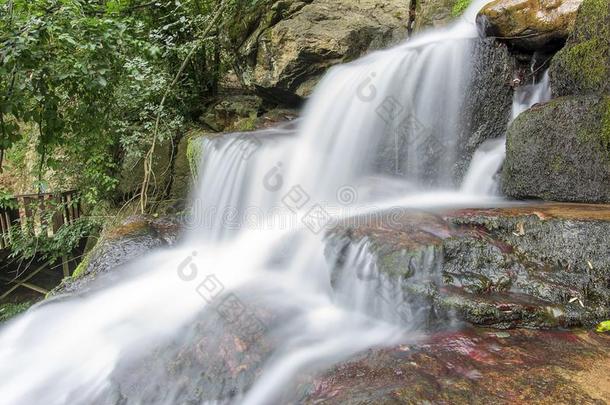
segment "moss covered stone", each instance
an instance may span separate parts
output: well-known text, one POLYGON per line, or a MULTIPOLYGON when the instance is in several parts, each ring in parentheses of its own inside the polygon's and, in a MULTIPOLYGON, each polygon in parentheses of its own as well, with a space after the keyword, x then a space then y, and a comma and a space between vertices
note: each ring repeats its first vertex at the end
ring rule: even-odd
POLYGON ((394 284, 401 287, 403 295, 394 294, 386 298, 396 298, 396 311, 407 319, 416 312, 420 315, 414 322, 424 319, 430 327, 455 319, 498 328, 529 327, 538 328, 586 326, 593 327, 610 316, 610 292, 607 287, 610 280, 610 253, 607 248, 607 236, 610 230, 610 206, 591 204, 544 203, 501 208, 449 210, 435 216, 407 210, 394 211, 392 225, 389 229, 386 222, 376 220, 355 225, 343 224, 333 231, 330 244, 334 252, 344 252, 350 242, 366 240, 375 259, 377 270, 394 284))
POLYGON ((201 131, 197 131, 190 134, 190 136, 185 140, 186 144, 186 159, 189 169, 189 175, 192 181, 198 176, 204 149, 204 144, 207 139, 222 135, 215 133, 208 133, 201 131))
POLYGON ((578 12, 575 30, 569 38, 565 47, 553 58, 550 71, 553 94, 559 96, 606 92, 610 92, 610 2, 606 0, 584 0, 578 12))
POLYGON ((441 27, 446 25, 462 13, 469 4, 471 0, 421 0, 416 2, 416 7, 414 27, 415 31, 420 31, 434 27, 441 27))
POLYGON ((507 195, 516 198, 536 198, 559 201, 590 202, 610 202, 610 196, 610 118, 610 95, 591 95, 590 96, 564 97, 556 99, 545 105, 532 108, 519 116, 510 127, 507 136, 507 157, 502 176, 503 188, 507 195))
POLYGON ((472 2, 472 0, 458 0, 453 6, 451 12, 451 13, 453 17, 457 17, 464 13, 465 10, 469 7, 472 2))

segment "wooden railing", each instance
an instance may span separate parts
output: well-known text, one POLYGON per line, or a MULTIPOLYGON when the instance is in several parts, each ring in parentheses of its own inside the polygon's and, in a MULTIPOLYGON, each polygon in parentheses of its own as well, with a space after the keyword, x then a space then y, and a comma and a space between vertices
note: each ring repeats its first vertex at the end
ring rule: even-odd
POLYGON ((6 249, 10 248, 10 232, 12 227, 17 226, 24 226, 26 221, 30 221, 35 225, 35 229, 39 232, 43 229, 43 225, 51 225, 44 227, 51 237, 63 224, 72 223, 81 216, 81 208, 78 200, 76 191, 71 190, 66 192, 56 193, 24 194, 15 196, 12 202, 4 205, 11 208, 0 208, 0 249, 6 249), (49 220, 49 216, 44 213, 52 213, 49 220))

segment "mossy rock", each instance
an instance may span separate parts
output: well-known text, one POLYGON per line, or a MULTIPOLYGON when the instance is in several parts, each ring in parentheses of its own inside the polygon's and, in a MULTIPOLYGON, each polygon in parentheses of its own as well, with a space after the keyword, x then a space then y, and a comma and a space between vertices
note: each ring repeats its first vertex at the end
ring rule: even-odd
POLYGON ((177 148, 174 166, 172 185, 170 195, 171 200, 177 208, 181 208, 185 206, 194 181, 193 171, 193 163, 197 161, 199 157, 194 148, 188 149, 191 141, 210 134, 200 128, 194 128, 189 131, 180 141, 177 148))
POLYGON ((489 209, 468 209, 443 212, 434 217, 406 209, 401 212, 394 212, 392 226, 389 230, 382 220, 353 225, 342 224, 332 231, 329 246, 339 263, 345 263, 343 255, 351 242, 366 240, 382 278, 402 288, 403 296, 394 295, 385 298, 396 298, 396 310, 402 314, 419 313, 430 327, 456 319, 474 324, 498 328, 526 327, 533 328, 576 327, 593 327, 610 316, 610 256, 605 241, 610 231, 610 206, 587 204, 548 203, 489 209))
POLYGON ((188 163, 189 171, 189 175, 191 179, 191 183, 197 179, 199 174, 199 169, 201 166, 203 155, 205 142, 210 139, 224 135, 217 133, 211 133, 202 131, 198 131, 193 133, 185 140, 186 144, 186 162, 188 163))
POLYGON ((536 198, 548 200, 576 202, 610 202, 610 96, 593 96, 564 97, 556 99, 545 105, 532 108, 519 116, 509 128, 507 138, 507 155, 502 176, 503 191, 506 195, 516 198, 536 198))
POLYGON ((576 95, 594 93, 610 93, 610 2, 606 0, 584 0, 578 12, 575 29, 564 48, 556 54, 551 63, 550 72, 552 89, 554 96, 576 95))
MULTIPOLYGON (((144 159, 145 151, 140 155, 136 155, 126 158, 122 163, 117 190, 120 195, 124 196, 128 196, 139 192, 144 176, 144 159)), ((155 149, 152 161, 152 170, 153 172, 151 188, 158 190, 164 190, 170 181, 173 149, 173 145, 171 140, 164 140, 163 142, 157 143, 155 149)))
POLYGON ((262 109, 262 99, 254 95, 234 95, 222 98, 206 111, 206 113, 200 118, 205 124, 216 132, 245 131, 253 130, 255 122, 262 109))
POLYGON ((414 27, 414 31, 422 31, 426 29, 442 27, 447 25, 456 17, 457 17, 467 8, 471 1, 469 0, 419 0, 416 4, 414 27))
POLYGON ((95 288, 95 281, 102 277, 108 280, 117 280, 122 270, 126 264, 139 258, 154 249, 173 245, 177 241, 181 228, 181 223, 174 217, 156 218, 138 215, 129 217, 120 223, 105 230, 98 242, 86 256, 71 277, 64 279, 61 284, 49 293, 47 298, 51 300, 61 299, 61 297, 84 293, 95 288))

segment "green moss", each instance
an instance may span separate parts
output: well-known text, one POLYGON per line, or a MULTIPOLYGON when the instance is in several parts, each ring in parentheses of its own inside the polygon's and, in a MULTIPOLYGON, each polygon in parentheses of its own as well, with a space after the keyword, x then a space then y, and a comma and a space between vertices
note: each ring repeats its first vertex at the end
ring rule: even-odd
POLYGON ((187 144, 187 149, 186 153, 189 166, 193 177, 197 177, 198 173, 198 169, 200 164, 200 160, 202 155, 202 136, 193 136, 188 139, 187 144))
POLYGON ((237 132, 254 131, 256 128, 258 120, 256 113, 251 113, 248 117, 242 118, 235 122, 233 126, 233 130, 237 132))
POLYGON ((554 57, 551 69, 554 90, 559 95, 591 93, 608 90, 608 76, 610 69, 610 44, 608 38, 610 38, 610 4, 605 0, 585 0, 579 10, 574 31, 565 47, 554 57))
POLYGON ((557 54, 558 62, 568 75, 576 81, 580 82, 578 86, 582 89, 598 90, 607 79, 606 73, 607 69, 607 49, 599 38, 594 38, 564 49, 557 54))
POLYGON ((563 157, 560 155, 556 155, 551 161, 551 170, 555 173, 561 173, 565 171, 565 163, 563 157))
POLYGON ((410 254, 403 250, 399 251, 395 251, 388 254, 382 254, 379 258, 379 266, 383 273, 384 273, 391 277, 403 277, 407 278, 413 275, 409 267, 410 258, 414 255, 410 254))
POLYGON ((457 17, 461 15, 470 5, 472 0, 458 0, 453 6, 451 10, 451 13, 453 17, 457 17))
POLYGON ((74 271, 71 277, 74 279, 81 277, 84 273, 89 265, 91 257, 91 253, 87 253, 84 258, 74 271))
POLYGON ((593 142, 601 147, 603 152, 604 151, 608 152, 608 160, 610 163, 610 96, 601 97, 599 103, 589 114, 590 119, 581 126, 579 132, 579 138, 585 142, 593 142))

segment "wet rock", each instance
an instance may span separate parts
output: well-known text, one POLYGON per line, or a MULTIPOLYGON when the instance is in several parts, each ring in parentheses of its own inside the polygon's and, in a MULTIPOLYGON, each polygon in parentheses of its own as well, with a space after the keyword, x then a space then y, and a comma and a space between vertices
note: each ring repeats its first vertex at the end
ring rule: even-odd
POLYGON ((541 205, 509 209, 455 211, 438 214, 429 214, 399 210, 370 220, 366 225, 351 226, 344 224, 335 229, 336 234, 347 235, 349 240, 369 239, 374 247, 380 272, 389 275, 402 287, 406 298, 418 306, 427 306, 429 326, 445 324, 453 319, 459 319, 475 324, 505 329, 522 326, 538 328, 586 326, 591 327, 610 316, 610 254, 604 241, 610 232, 610 206, 580 205, 541 205))
POLYGON ((228 323, 215 313, 202 313, 198 315, 170 339, 155 344, 139 356, 126 359, 118 364, 111 378, 113 384, 96 400, 92 402, 96 405, 118 405, 126 402, 131 403, 161 404, 172 403, 198 404, 209 402, 228 402, 233 400, 247 388, 260 376, 262 367, 273 346, 264 337, 253 339, 242 331, 243 325, 228 323))
POLYGON ((102 276, 111 279, 120 278, 120 270, 122 266, 148 253, 153 249, 170 245, 176 242, 181 225, 177 220, 170 218, 152 218, 141 216, 134 216, 126 219, 119 225, 104 232, 100 241, 84 259, 71 278, 64 279, 62 283, 48 295, 55 298, 66 295, 87 293, 91 288, 93 281, 102 276))
POLYGON ((246 131, 254 129, 256 120, 262 107, 262 99, 253 95, 235 95, 222 98, 208 109, 201 119, 207 126, 217 132, 234 131, 246 131))
POLYGON ((195 129, 190 131, 184 136, 180 140, 176 151, 176 155, 173 173, 172 185, 170 191, 170 201, 173 207, 177 210, 183 209, 187 204, 187 199, 191 189, 193 188, 193 179, 188 152, 188 145, 191 140, 204 135, 206 132, 200 129, 195 129))
POLYGON ((462 108, 463 113, 462 130, 458 144, 460 149, 456 170, 456 183, 459 184, 463 175, 466 171, 474 153, 481 144, 490 139, 497 138, 505 134, 507 129, 512 107, 513 89, 510 85, 513 73, 516 67, 515 62, 507 50, 506 46, 491 39, 478 39, 474 41, 471 59, 473 66, 466 93, 465 104, 462 108))
POLYGON ((521 114, 510 126, 507 136, 507 154, 502 175, 502 187, 505 194, 517 198, 536 198, 548 200, 582 202, 610 202, 610 96, 599 96, 591 95, 556 99, 544 105, 535 107, 521 114))
POLYGON ((462 12, 464 8, 469 2, 462 0, 418 0, 416 4, 414 24, 414 31, 422 31, 426 29, 443 27, 447 25, 462 12))
POLYGON ((353 60, 373 49, 383 48, 406 37, 408 20, 409 4, 404 1, 363 0, 356 2, 344 0, 284 1, 275 1, 246 24, 251 29, 242 31, 238 52, 241 62, 241 74, 246 84, 255 89, 261 95, 269 100, 278 101, 284 104, 299 104, 304 97, 308 96, 321 76, 330 66, 353 60))
POLYGON ((474 329, 460 332, 436 334, 422 339, 409 342, 409 335, 404 338, 408 341, 400 346, 369 351, 337 365, 332 369, 311 377, 301 383, 299 389, 303 393, 297 403, 310 404, 327 404, 466 403, 549 403, 600 404, 610 402, 610 381, 605 371, 610 354, 610 337, 606 335, 577 332, 546 332, 526 330, 511 331, 509 336, 499 336, 484 329, 474 329))
MULTIPOLYGON (((119 199, 127 200, 136 193, 138 193, 141 186, 144 175, 144 160, 142 157, 149 146, 143 144, 139 146, 145 151, 140 155, 130 155, 122 161, 117 189, 119 199)), ((155 175, 151 181, 151 188, 158 190, 164 190, 168 187, 172 173, 172 163, 173 145, 171 140, 166 140, 156 145, 155 151, 152 161, 152 169, 155 175)))
POLYGON ((521 51, 527 52, 542 51, 552 51, 561 48, 569 34, 574 27, 577 11, 583 0, 495 0, 484 7, 477 16, 477 22, 481 29, 488 36, 496 37, 500 40, 521 51))
POLYGON ((565 47, 555 55, 550 66, 551 88, 554 96, 579 95, 594 93, 603 93, 608 94, 610 90, 610 33, 610 2, 603 0, 584 0, 578 12, 575 30, 570 36, 565 47))

